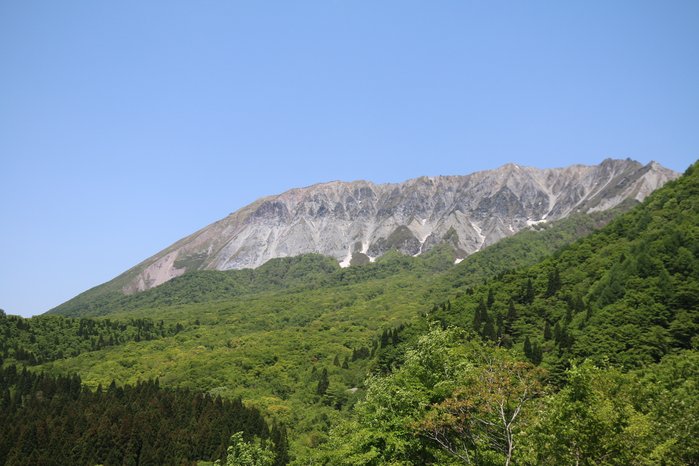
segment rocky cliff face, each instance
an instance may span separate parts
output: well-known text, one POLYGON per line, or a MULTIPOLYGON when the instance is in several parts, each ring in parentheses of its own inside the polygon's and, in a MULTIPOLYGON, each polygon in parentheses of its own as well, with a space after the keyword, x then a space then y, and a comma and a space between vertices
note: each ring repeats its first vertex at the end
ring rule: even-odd
POLYGON ((627 199, 641 200, 677 174, 653 162, 645 166, 635 161, 609 159, 596 166, 577 165, 555 169, 539 169, 509 164, 496 169, 463 176, 422 177, 397 184, 376 184, 365 181, 324 183, 263 198, 183 239, 130 270, 123 292, 130 293, 151 288, 187 271, 205 269, 225 270, 257 267, 272 258, 315 252, 336 258, 342 266, 374 260, 390 249, 397 249, 406 254, 418 255, 443 242, 450 243, 461 258, 536 223, 560 219, 573 212, 587 212, 612 208, 627 199))

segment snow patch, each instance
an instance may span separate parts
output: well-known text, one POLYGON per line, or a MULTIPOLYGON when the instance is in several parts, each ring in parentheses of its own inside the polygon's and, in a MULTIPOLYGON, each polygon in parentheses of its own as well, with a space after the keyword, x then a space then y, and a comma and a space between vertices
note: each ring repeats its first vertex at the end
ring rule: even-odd
POLYGON ((413 255, 413 257, 417 257, 418 256, 422 253, 424 244, 428 236, 426 236, 421 240, 420 241, 420 245, 419 249, 417 253, 413 255))
POLYGON ((351 247, 348 251, 348 254, 343 261, 342 260, 339 264, 341 268, 346 268, 350 266, 351 258, 352 260, 352 254, 351 247))
POLYGON ((421 245, 424 243, 431 233, 431 232, 427 231, 429 232, 419 232, 419 237, 417 238, 421 245))
POLYGON ((424 245, 426 241, 426 239, 430 236, 428 235, 421 241, 420 242, 420 247, 418 252, 416 255, 416 256, 422 254, 424 245))
POLYGON ((527 223, 528 226, 538 225, 539 224, 545 223, 548 221, 544 218, 540 219, 542 220, 537 220, 527 219, 526 223, 527 223))

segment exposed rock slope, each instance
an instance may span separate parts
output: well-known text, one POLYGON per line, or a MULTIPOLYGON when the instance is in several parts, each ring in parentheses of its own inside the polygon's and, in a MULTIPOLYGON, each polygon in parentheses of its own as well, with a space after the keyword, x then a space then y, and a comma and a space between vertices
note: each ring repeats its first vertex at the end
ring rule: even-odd
POLYGON ((573 212, 588 212, 612 208, 627 199, 640 200, 678 174, 653 162, 645 166, 635 161, 609 159, 596 166, 577 165, 554 169, 539 169, 509 164, 494 170, 479 172, 464 176, 423 177, 396 184, 376 184, 365 181, 324 183, 263 198, 183 239, 135 267, 122 276, 122 291, 128 293, 149 289, 191 270, 210 269, 223 270, 257 267, 272 258, 316 252, 336 258, 343 265, 371 260, 393 248, 414 256, 428 250, 438 243, 449 242, 461 258, 535 223, 560 219, 573 212))

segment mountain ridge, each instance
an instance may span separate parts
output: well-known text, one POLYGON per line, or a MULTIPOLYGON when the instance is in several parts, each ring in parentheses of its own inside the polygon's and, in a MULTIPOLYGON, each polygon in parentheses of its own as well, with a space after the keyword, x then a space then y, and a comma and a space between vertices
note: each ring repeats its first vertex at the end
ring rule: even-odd
POLYGON ((574 212, 590 212, 609 209, 628 199, 640 201, 656 188, 680 175, 653 162, 644 166, 637 161, 605 159, 600 165, 572 165, 567 167, 540 169, 510 163, 493 170, 478 171, 467 175, 424 176, 397 183, 375 183, 364 180, 345 182, 336 180, 288 190, 278 195, 265 196, 178 241, 100 287, 125 294, 147 290, 189 271, 255 268, 274 258, 315 252, 332 257, 344 266, 369 262, 394 248, 407 255, 419 255, 442 243, 450 244, 459 260, 503 238, 541 222, 561 219, 574 212))
POLYGON ((357 267, 341 268, 335 259, 313 253, 290 257, 272 259, 258 268, 222 271, 206 270, 193 271, 177 277, 155 288, 127 296, 117 291, 102 293, 100 286, 85 292, 51 310, 50 313, 73 317, 88 317, 103 316, 132 309, 165 304, 181 304, 209 302, 243 297, 252 293, 298 289, 315 289, 321 287, 341 286, 388 277, 405 271, 430 273, 431 278, 442 273, 450 274, 452 286, 462 286, 466 283, 473 285, 507 270, 532 264, 563 246, 602 227, 619 215, 634 207, 633 201, 628 201, 612 209, 588 214, 574 214, 560 220, 534 226, 530 229, 521 231, 469 256, 454 266, 454 252, 448 244, 442 244, 417 257, 404 256, 396 252, 384 254, 373 263, 357 267))
MULTIPOLYGON (((160 293, 159 297, 132 310, 122 305, 109 319, 163 319, 167 326, 184 323, 184 329, 175 336, 105 347, 97 351, 84 351, 76 357, 52 360, 40 368, 53 372, 79 372, 91 387, 105 386, 113 379, 128 384, 145 377, 158 377, 166 386, 183 386, 230 398, 240 396, 293 426, 294 452, 299 463, 318 450, 317 436, 327 435, 331 426, 317 422, 321 413, 350 417, 357 399, 371 400, 373 377, 363 384, 366 375, 400 371, 406 357, 429 329, 460 328, 477 340, 476 333, 487 343, 488 353, 510 347, 512 357, 526 359, 548 371, 547 384, 555 398, 565 384, 573 362, 585 357, 605 368, 614 363, 614 377, 631 370, 627 386, 643 425, 659 426, 657 431, 644 430, 650 443, 635 446, 633 457, 649 457, 654 447, 677 446, 672 455, 696 452, 690 429, 679 442, 663 443, 677 436, 677 430, 662 427, 684 419, 694 426, 683 401, 697 397, 681 387, 682 377, 672 400, 675 412, 658 402, 650 410, 646 389, 656 387, 658 396, 664 400, 668 392, 653 381, 641 387, 631 379, 644 373, 652 375, 666 357, 690 366, 696 360, 697 246, 697 169, 693 166, 682 179, 671 183, 604 228, 528 266, 517 267, 511 253, 528 253, 530 241, 522 242, 516 249, 465 268, 473 259, 496 249, 515 238, 508 238, 452 267, 449 260, 444 274, 436 277, 428 271, 413 270, 358 284, 340 280, 337 286, 240 296, 226 292, 221 301, 180 295, 168 302, 165 291, 177 281, 127 299, 160 293), (321 394, 317 387, 327 370, 330 388, 321 394), (510 267, 498 270, 483 270, 496 262, 510 267), (475 269, 485 274, 473 282, 475 269)), ((388 259, 412 264, 428 256, 414 258, 391 252, 369 266, 341 269, 328 258, 328 268, 338 273, 364 273, 388 259)), ((550 408, 548 391, 542 405, 534 404, 529 411, 532 420, 550 408)), ((363 438, 382 439, 392 435, 396 424, 389 425, 363 438)), ((350 425, 361 434, 377 426, 368 420, 350 425)), ((424 439, 410 431, 402 438, 424 447, 424 439)), ((599 404, 596 397, 588 398, 590 410, 599 414, 599 404)), ((430 376, 444 388, 455 379, 430 376)), ((202 275, 193 272, 177 279, 185 282, 202 275)), ((532 230, 552 231, 554 226, 543 223, 532 230)), ((342 435, 340 445, 371 445, 353 443, 342 435)), ((440 350, 435 355, 450 357, 459 354, 440 350)), ((615 400, 620 393, 612 387, 609 396, 615 400)), ((431 411, 435 404, 414 403, 431 411)), ((576 431, 571 431, 573 445, 579 437, 576 431)), ((540 235, 540 231, 527 231, 523 234, 540 235)), ((457 344, 461 350, 471 340, 457 344)), ((319 464, 343 464, 335 460, 319 464)), ((400 383, 400 390, 413 384, 400 383)), ((424 366, 433 367, 431 357, 424 366)))

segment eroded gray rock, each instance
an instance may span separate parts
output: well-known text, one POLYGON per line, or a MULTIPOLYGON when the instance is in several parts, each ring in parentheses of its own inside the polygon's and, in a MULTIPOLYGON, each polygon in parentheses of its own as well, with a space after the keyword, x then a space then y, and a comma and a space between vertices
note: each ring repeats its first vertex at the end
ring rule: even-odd
POLYGON ((421 177, 397 184, 376 184, 365 181, 324 183, 263 198, 181 240, 137 266, 138 273, 123 289, 127 293, 149 289, 190 270, 210 269, 223 270, 256 267, 273 258, 315 252, 334 257, 344 266, 373 260, 393 248, 406 254, 418 255, 441 243, 450 243, 460 259, 536 223, 561 219, 574 212, 587 212, 612 208, 627 199, 641 200, 678 174, 653 162, 645 166, 635 161, 609 159, 596 166, 575 165, 556 169, 539 169, 508 164, 497 169, 464 176, 421 177))

